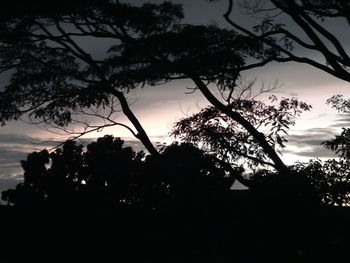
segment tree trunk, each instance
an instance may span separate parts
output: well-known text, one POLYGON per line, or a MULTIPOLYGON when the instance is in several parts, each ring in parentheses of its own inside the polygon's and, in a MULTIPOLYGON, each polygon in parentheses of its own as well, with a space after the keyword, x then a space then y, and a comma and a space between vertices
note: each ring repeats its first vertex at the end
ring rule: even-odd
POLYGON ((124 113, 135 128, 137 132, 136 138, 140 140, 147 150, 151 155, 155 156, 159 155, 159 153, 150 140, 149 137, 143 128, 141 124, 137 118, 131 110, 125 97, 123 93, 115 90, 114 89, 111 93, 117 97, 121 105, 123 113, 124 113))

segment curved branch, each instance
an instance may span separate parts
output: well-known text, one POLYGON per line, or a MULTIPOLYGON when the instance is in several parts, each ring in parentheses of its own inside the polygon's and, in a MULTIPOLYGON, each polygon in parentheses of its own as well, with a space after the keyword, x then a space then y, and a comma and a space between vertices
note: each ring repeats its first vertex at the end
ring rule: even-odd
POLYGON ((323 54, 327 61, 332 67, 334 70, 339 71, 344 71, 344 69, 335 61, 339 60, 339 57, 331 52, 325 45, 316 33, 312 28, 306 21, 302 19, 293 7, 291 7, 290 10, 286 11, 285 12, 290 15, 293 20, 298 24, 307 35, 314 43, 319 51, 323 54))
POLYGON ((227 10, 223 15, 224 19, 233 27, 248 36, 264 41, 264 43, 279 51, 287 56, 287 58, 279 57, 275 57, 266 59, 261 62, 254 64, 249 65, 242 67, 242 70, 252 69, 253 68, 262 66, 272 61, 282 62, 293 61, 298 62, 305 63, 317 68, 345 81, 350 82, 350 73, 343 69, 338 63, 340 59, 339 57, 332 53, 327 49, 319 38, 306 22, 300 18, 296 18, 300 24, 299 26, 304 30, 304 26, 309 29, 306 33, 310 32, 312 39, 317 46, 316 50, 320 51, 325 57, 332 67, 332 68, 317 62, 309 58, 296 56, 287 50, 280 46, 265 39, 260 39, 260 37, 249 30, 239 25, 233 21, 230 17, 233 7, 233 0, 228 0, 228 6, 227 10))
POLYGON ((312 45, 305 42, 295 35, 288 31, 284 29, 280 28, 280 29, 272 31, 267 32, 259 36, 262 39, 266 38, 266 37, 280 34, 284 34, 285 35, 289 38, 293 40, 299 44, 299 45, 304 47, 308 49, 317 50, 315 45, 312 45))
POLYGON ((323 27, 313 19, 307 14, 301 10, 301 12, 300 12, 303 18, 313 27, 320 33, 330 41, 334 46, 339 53, 339 55, 343 58, 342 62, 347 65, 349 66, 350 64, 350 58, 346 52, 343 48, 338 39, 331 33, 323 27))

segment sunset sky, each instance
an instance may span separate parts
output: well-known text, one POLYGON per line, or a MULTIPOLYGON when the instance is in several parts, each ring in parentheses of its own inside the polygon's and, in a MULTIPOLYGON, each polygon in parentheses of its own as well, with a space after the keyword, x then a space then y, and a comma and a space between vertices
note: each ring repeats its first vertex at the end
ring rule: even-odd
MULTIPOLYGON (((334 94, 343 94, 346 98, 350 98, 350 84, 305 65, 293 63, 284 64, 272 63, 266 66, 245 73, 245 79, 250 80, 256 78, 256 85, 258 89, 261 85, 271 85, 277 81, 282 86, 273 93, 279 97, 295 97, 311 104, 313 108, 311 112, 304 113, 297 121, 296 126, 292 127, 288 137, 289 141, 282 158, 289 165, 297 160, 305 161, 311 158, 330 158, 334 157, 331 151, 326 150, 319 144, 323 141, 329 139, 341 131, 341 127, 348 127, 350 120, 350 116, 339 114, 324 102, 334 94)), ((195 87, 190 80, 173 81, 159 87, 146 87, 131 92, 128 96, 133 103, 132 108, 147 132, 154 142, 168 142, 172 140, 167 135, 175 122, 185 115, 197 112, 208 104, 204 97, 200 93, 186 94, 188 87, 195 87)), ((41 129, 36 126, 17 121, 0 128, 0 191, 13 186, 22 179, 19 160, 25 159, 27 153, 45 148, 51 148, 56 144, 48 141, 61 141, 66 139, 41 129)), ((226 7, 226 0, 212 3, 202 0, 189 1, 179 0, 184 6, 186 21, 190 23, 207 24, 214 23, 221 26, 227 26, 222 17, 226 7)), ((127 130, 115 127, 98 133, 90 134, 86 137, 94 138, 109 134, 125 138, 130 145, 140 148, 139 143, 135 141, 127 130)), ((342 24, 333 23, 334 33, 340 37, 349 52, 350 46, 350 34, 341 37, 342 24)), ((91 43, 91 50, 98 52, 99 46, 95 43, 91 43)), ((250 23, 237 13, 237 15, 241 24, 250 23)), ((0 87, 6 81, 0 76, 0 87)), ((127 123, 122 116, 119 120, 127 123)), ((131 1, 141 3, 142 1, 131 1)))

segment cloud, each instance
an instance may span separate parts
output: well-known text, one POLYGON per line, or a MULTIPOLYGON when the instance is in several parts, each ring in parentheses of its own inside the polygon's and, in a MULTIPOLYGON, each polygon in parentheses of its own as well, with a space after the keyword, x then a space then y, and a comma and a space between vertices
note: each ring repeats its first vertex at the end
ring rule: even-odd
POLYGON ((330 128, 314 128, 303 131, 303 133, 296 134, 292 134, 287 137, 288 141, 286 149, 283 150, 283 153, 288 153, 296 155, 305 157, 320 158, 333 158, 337 156, 331 151, 324 148, 322 144, 323 141, 329 140, 332 135, 335 134, 334 129, 330 128))
POLYGON ((4 190, 6 190, 10 188, 14 188, 17 184, 23 180, 23 172, 20 164, 20 160, 26 159, 27 152, 18 150, 19 151, 13 150, 11 146, 7 147, 1 146, 0 149, 0 194, 4 190))
POLYGON ((335 119, 333 125, 332 123, 330 127, 338 128, 339 127, 350 127, 350 115, 348 114, 338 114, 339 118, 335 119))
POLYGON ((286 154, 292 154, 304 157, 317 158, 328 158, 333 159, 331 158, 336 158, 336 156, 332 151, 328 150, 321 146, 314 146, 311 148, 307 148, 296 150, 283 150, 283 153, 286 154))
POLYGON ((9 143, 13 143, 26 144, 39 143, 40 141, 40 140, 26 135, 20 134, 0 134, 0 143, 4 143, 2 144, 9 143))
POLYGON ((17 151, 7 148, 0 148, 0 166, 5 165, 7 165, 17 161, 21 160, 26 156, 26 152, 21 151, 17 151))

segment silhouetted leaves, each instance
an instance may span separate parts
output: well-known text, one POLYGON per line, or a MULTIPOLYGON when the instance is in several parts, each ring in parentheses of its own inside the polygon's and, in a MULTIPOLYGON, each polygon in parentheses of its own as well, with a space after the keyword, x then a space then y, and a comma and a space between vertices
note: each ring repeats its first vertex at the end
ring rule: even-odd
MULTIPOLYGON (((269 159, 256 140, 238 123, 234 121, 214 107, 207 107, 198 113, 183 119, 176 123, 174 128, 172 134, 188 142, 195 143, 216 154, 230 163, 234 163, 242 159, 247 161, 251 167, 255 167, 259 165, 265 165, 269 164, 269 159)), ((238 112, 255 127, 265 134, 266 139, 272 147, 276 149, 285 147, 286 138, 284 137, 290 127, 295 124, 295 118, 299 116, 302 112, 310 110, 310 105, 295 98, 282 98, 279 102, 273 95, 268 104, 255 99, 233 99, 230 105, 232 111, 238 112)))
POLYGON ((0 54, 0 71, 9 73, 11 78, 1 93, 0 119, 3 123, 8 120, 15 119, 28 112, 34 117, 48 123, 53 123, 59 126, 66 126, 71 120, 71 114, 80 109, 92 107, 102 107, 110 105, 110 96, 116 96, 117 91, 127 90, 147 84, 154 85, 181 78, 188 78, 193 75, 218 85, 223 88, 235 81, 239 73, 237 69, 244 64, 245 57, 250 56, 266 57, 269 51, 262 50, 258 41, 252 41, 247 37, 239 36, 233 31, 212 26, 189 25, 182 22, 183 16, 182 6, 168 2, 157 4, 148 3, 140 6, 136 6, 109 1, 104 1, 97 4, 93 1, 85 3, 79 11, 72 6, 68 11, 56 14, 44 11, 39 17, 33 14, 25 17, 19 15, 12 17, 1 23, 0 54), (99 58, 81 44, 91 38, 107 47, 99 58))
POLYGON ((18 206, 44 205, 89 206, 99 205, 116 207, 122 205, 141 206, 155 209, 161 205, 174 205, 171 200, 182 200, 182 206, 194 199, 198 201, 190 207, 195 207, 208 200, 201 200, 204 196, 222 193, 229 190, 235 178, 225 171, 215 157, 209 155, 189 144, 173 144, 164 148, 160 156, 145 156, 143 152, 134 152, 131 147, 123 147, 124 141, 119 138, 115 138, 111 136, 105 136, 89 144, 84 152, 83 145, 78 145, 73 141, 68 141, 60 148, 49 154, 46 150, 29 154, 27 160, 21 161, 24 172, 24 182, 17 185, 16 189, 4 192, 2 199, 18 206))
MULTIPOLYGON (((331 150, 335 152, 341 159, 343 161, 349 162, 350 158, 350 129, 343 126, 342 131, 339 135, 336 135, 333 139, 322 142, 322 143, 326 148, 331 150)), ((348 114, 350 113, 350 101, 345 99, 342 95, 334 95, 329 99, 327 100, 327 104, 331 104, 333 108, 335 108, 339 112, 343 113, 348 114)))
POLYGON ((347 206, 350 200, 350 168, 347 161, 342 160, 338 161, 334 159, 330 159, 323 162, 316 160, 311 160, 307 163, 300 163, 293 165, 293 169, 297 171, 301 174, 309 179, 311 183, 316 189, 324 205, 328 205, 347 206))

